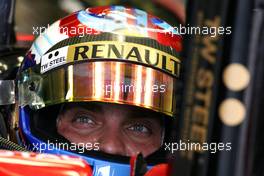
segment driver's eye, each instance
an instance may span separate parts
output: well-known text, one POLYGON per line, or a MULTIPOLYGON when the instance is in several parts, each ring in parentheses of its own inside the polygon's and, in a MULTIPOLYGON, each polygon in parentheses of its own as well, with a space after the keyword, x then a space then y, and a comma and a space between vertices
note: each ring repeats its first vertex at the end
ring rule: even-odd
POLYGON ((74 118, 73 122, 83 124, 95 124, 95 123, 90 116, 86 115, 78 115, 78 116, 74 118))
POLYGON ((134 124, 128 127, 127 129, 134 132, 139 133, 146 134, 150 134, 151 132, 151 130, 143 124, 135 123, 137 124, 134 124))

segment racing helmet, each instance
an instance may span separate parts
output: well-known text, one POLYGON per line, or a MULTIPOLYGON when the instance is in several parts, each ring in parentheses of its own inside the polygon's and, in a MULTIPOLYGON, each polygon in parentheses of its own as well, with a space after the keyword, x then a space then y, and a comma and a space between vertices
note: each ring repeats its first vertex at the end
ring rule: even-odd
POLYGON ((94 175, 120 175, 124 176, 129 175, 130 169, 129 163, 114 159, 110 156, 100 155, 100 151, 80 153, 55 147, 47 143, 48 139, 57 142, 69 142, 56 132, 56 118, 63 105, 76 102, 80 103, 99 102, 113 104, 126 105, 158 113, 163 118, 171 119, 175 116, 176 104, 176 89, 180 71, 181 61, 179 56, 181 49, 181 37, 174 28, 164 21, 139 9, 129 8, 121 6, 105 6, 89 8, 76 12, 59 20, 47 27, 45 31, 39 31, 40 34, 27 53, 20 68, 17 80, 18 89, 19 119, 19 125, 21 142, 29 148, 41 152, 59 154, 75 155, 84 158, 92 166, 94 175), (164 85, 162 89, 156 85, 164 85), (46 146, 44 150, 41 146, 46 146))

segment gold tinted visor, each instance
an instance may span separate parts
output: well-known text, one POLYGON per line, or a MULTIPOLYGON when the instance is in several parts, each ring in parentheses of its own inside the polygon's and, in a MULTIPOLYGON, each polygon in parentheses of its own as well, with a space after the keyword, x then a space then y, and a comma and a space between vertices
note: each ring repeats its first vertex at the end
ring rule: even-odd
POLYGON ((108 61, 97 61, 95 62, 88 61, 65 66, 55 69, 44 74, 39 74, 39 68, 31 68, 23 72, 19 83, 20 87, 20 105, 24 106, 28 105, 36 110, 46 106, 67 102, 83 102, 96 101, 132 105, 149 109, 172 116, 176 107, 175 100, 175 90, 176 79, 158 70, 148 67, 136 64, 126 62, 108 61))

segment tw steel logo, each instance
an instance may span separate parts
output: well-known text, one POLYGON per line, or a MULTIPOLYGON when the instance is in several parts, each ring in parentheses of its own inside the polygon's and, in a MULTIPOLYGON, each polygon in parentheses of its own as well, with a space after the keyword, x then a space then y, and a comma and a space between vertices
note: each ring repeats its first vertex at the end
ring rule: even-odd
MULTIPOLYGON (((183 140, 189 140, 192 142, 197 142, 201 144, 207 142, 208 133, 208 129, 209 117, 211 113, 212 109, 212 101, 214 93, 213 87, 215 82, 215 72, 218 61, 217 58, 217 51, 219 47, 219 36, 214 37, 208 36, 196 36, 195 41, 196 39, 197 44, 193 54, 191 62, 191 69, 190 82, 188 79, 187 85, 188 95, 193 95, 186 97, 187 106, 184 110, 184 114, 185 124, 183 129, 184 133, 183 140)), ((198 14, 199 21, 202 23, 199 25, 205 25, 209 27, 219 27, 221 23, 221 19, 217 16, 213 18, 207 19, 203 17, 203 13, 198 14)), ((196 151, 181 152, 181 155, 191 160, 193 156, 193 152, 203 153, 205 151, 200 150, 196 151)))

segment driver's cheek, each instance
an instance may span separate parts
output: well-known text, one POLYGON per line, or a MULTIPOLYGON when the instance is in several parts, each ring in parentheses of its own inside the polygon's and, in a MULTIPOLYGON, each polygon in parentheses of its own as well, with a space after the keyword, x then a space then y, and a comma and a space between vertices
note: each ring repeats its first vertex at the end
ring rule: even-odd
POLYGON ((69 129, 64 130, 60 130, 58 131, 60 135, 64 136, 67 139, 72 143, 76 144, 81 143, 94 143, 95 140, 96 142, 96 139, 91 136, 93 135, 87 135, 86 133, 76 132, 76 130, 74 130, 67 128, 69 129))
POLYGON ((143 154, 145 156, 147 154, 147 150, 143 144, 139 144, 132 141, 127 141, 127 145, 126 148, 127 152, 129 155, 130 156, 134 156, 138 154, 139 152, 143 154))
POLYGON ((83 144, 91 143, 94 147, 97 140, 98 132, 97 130, 89 131, 81 129, 77 129, 73 127, 71 126, 73 125, 67 124, 62 123, 58 125, 57 129, 58 133, 64 137, 72 143, 76 144, 81 143, 85 143, 83 144))
POLYGON ((132 140, 127 139, 126 143, 127 145, 126 144, 126 149, 128 152, 130 156, 135 155, 140 152, 141 153, 145 156, 145 157, 151 154, 155 151, 160 147, 157 143, 158 142, 153 141, 153 138, 149 138, 151 139, 146 139, 144 143, 132 140))

